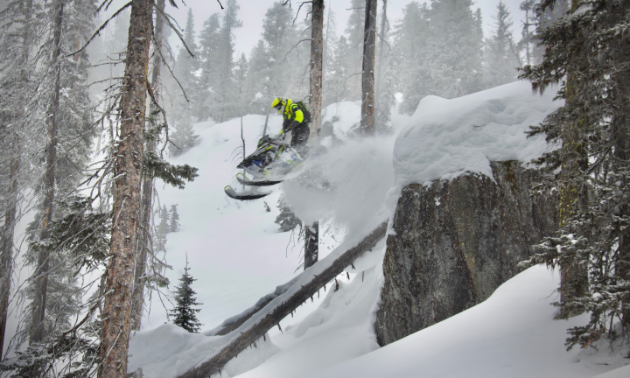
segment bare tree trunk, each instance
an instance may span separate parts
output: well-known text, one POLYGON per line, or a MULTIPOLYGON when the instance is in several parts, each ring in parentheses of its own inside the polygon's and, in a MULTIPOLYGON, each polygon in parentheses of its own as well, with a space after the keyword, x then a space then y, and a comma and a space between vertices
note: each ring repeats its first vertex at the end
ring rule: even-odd
POLYGON ((150 42, 151 41, 153 0, 133 0, 132 5, 127 52, 125 63, 124 86, 120 105, 121 111, 120 140, 116 154, 117 158, 114 170, 116 184, 114 193, 113 218, 109 263, 106 273, 106 286, 100 349, 99 354, 101 365, 98 374, 98 378, 125 378, 127 374, 127 357, 129 340, 131 307, 134 273, 134 253, 137 241, 140 218, 140 201, 142 159, 144 151, 144 142, 147 81, 150 42))
POLYGON ((323 31, 324 9, 324 0, 313 0, 312 5, 312 24, 311 28, 312 32, 311 51, 310 89, 309 107, 311 114, 311 132, 310 141, 315 145, 319 144, 319 138, 321 126, 322 90, 323 51, 323 31))
MULTIPOLYGON (((233 331, 238 335, 226 345, 212 357, 183 374, 178 378, 204 378, 220 372, 229 361, 266 334, 268 330, 277 325, 285 317, 294 311, 309 298, 316 294, 316 292, 340 274, 360 256, 367 251, 372 249, 380 240, 386 236, 387 222, 384 222, 368 235, 354 247, 348 250, 334 261, 318 275, 316 275, 292 294, 288 294, 273 307, 266 310, 264 308, 260 311, 266 311, 266 316, 257 323, 244 328, 240 327, 233 331)), ((252 313, 250 317, 244 317, 238 320, 242 324, 256 313, 252 313)), ((282 296, 285 292, 277 296, 282 296)))
MULTIPOLYGON (((17 131, 13 133, 13 154, 10 167, 10 186, 7 204, 5 211, 5 220, 2 232, 2 245, 0 263, 0 361, 3 355, 11 287, 14 240, 14 232, 17 214, 18 193, 19 185, 18 178, 20 170, 21 156, 21 147, 22 139, 17 131)), ((32 0, 25 1, 25 17, 24 34, 22 37, 22 55, 20 63, 23 68, 21 71, 21 81, 24 88, 28 85, 29 75, 28 70, 24 68, 29 60, 30 38, 30 30, 32 10, 32 0)), ((24 103, 25 99, 25 93, 20 96, 19 108, 16 113, 19 118, 23 118, 25 111, 24 103)))
MULTIPOLYGON (((141 227, 137 245, 136 256, 136 266, 134 278, 134 289, 133 293, 131 330, 140 330, 143 312, 144 296, 144 291, 146 280, 146 269, 148 252, 151 248, 151 225, 152 201, 154 186, 154 182, 153 177, 144 172, 142 180, 141 227)), ((160 87, 161 56, 163 31, 163 20, 160 12, 156 12, 155 29, 154 33, 155 43, 154 48, 156 52, 154 58, 152 72, 151 85, 154 97, 157 101, 160 87)), ((150 152, 155 152, 156 144, 154 140, 148 140, 146 148, 150 152)), ((151 103, 150 110, 151 117, 157 117, 155 114, 158 110, 154 103, 151 103)), ((164 10, 165 0, 158 0, 156 5, 158 9, 164 10)))
POLYGON ((13 147, 14 155, 11 160, 10 177, 10 188, 6 211, 2 237, 2 247, 0 261, 0 359, 1 361, 4 348, 4 344, 11 286, 13 255, 13 242, 17 208, 18 190, 18 177, 20 165, 20 142, 16 132, 14 134, 13 147))
MULTIPOLYGON (((313 147, 319 145, 319 138, 321 126, 322 93, 323 73, 323 32, 324 10, 324 0, 313 0, 312 5, 312 24, 311 28, 312 32, 311 51, 310 88, 310 95, 309 106, 311 114, 310 143, 313 147)), ((305 230, 304 270, 308 268, 318 261, 319 231, 319 222, 315 222, 311 226, 307 226, 305 230)))
POLYGON ((366 0, 366 10, 362 73, 362 96, 361 119, 360 128, 364 136, 370 135, 374 135, 375 126, 374 115, 374 79, 375 57, 375 42, 376 28, 377 0, 366 0))
POLYGON ((383 0, 383 13, 381 22, 380 35, 379 57, 378 66, 378 72, 376 80, 377 87, 374 91, 378 93, 382 87, 382 81, 384 61, 384 53, 386 46, 385 42, 387 35, 387 29, 386 31, 388 21, 387 20, 387 0, 383 0))
MULTIPOLYGON (((53 208, 55 196, 55 183, 57 138, 60 96, 60 76, 61 72, 59 59, 61 52, 61 38, 63 19, 64 0, 57 0, 55 7, 55 21, 53 35, 53 43, 54 47, 51 64, 55 72, 55 84, 48 110, 47 129, 48 142, 46 148, 46 171, 44 177, 44 212, 41 226, 40 241, 50 238, 49 223, 53 218, 53 208)), ((47 334, 44 325, 49 266, 50 251, 43 247, 38 256, 38 261, 34 276, 36 285, 33 303, 29 343, 41 342, 47 334)))
POLYGON ((304 264, 304 268, 305 270, 315 264, 318 260, 319 234, 319 222, 314 222, 312 226, 305 227, 305 241, 304 264))

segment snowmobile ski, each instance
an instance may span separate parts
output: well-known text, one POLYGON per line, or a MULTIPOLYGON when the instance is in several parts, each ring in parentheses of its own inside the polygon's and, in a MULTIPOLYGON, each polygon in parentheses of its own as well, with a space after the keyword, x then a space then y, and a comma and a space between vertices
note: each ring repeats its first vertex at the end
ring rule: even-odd
POLYGON ((262 198, 272 193, 270 192, 260 192, 248 191, 239 193, 235 191, 232 187, 228 185, 224 189, 227 196, 236 200, 253 200, 257 199, 262 198))
POLYGON ((251 180, 241 173, 240 173, 236 175, 236 177, 237 181, 243 185, 250 186, 272 186, 280 183, 284 180, 251 180))

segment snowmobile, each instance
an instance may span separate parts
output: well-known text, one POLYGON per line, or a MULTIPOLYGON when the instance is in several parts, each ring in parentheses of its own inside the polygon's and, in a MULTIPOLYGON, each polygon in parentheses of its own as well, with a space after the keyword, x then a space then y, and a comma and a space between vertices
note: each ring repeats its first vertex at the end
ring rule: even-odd
POLYGON ((240 192, 238 192, 228 184, 224 189, 226 195, 234 199, 241 200, 252 200, 264 197, 272 193, 267 191, 258 191, 258 187, 272 186, 280 183, 285 180, 294 176, 297 171, 303 166, 304 158, 293 148, 281 140, 265 135, 259 140, 256 151, 245 158, 242 162, 238 164, 237 168, 244 171, 237 174, 236 179, 241 185, 252 187, 251 189, 240 192))

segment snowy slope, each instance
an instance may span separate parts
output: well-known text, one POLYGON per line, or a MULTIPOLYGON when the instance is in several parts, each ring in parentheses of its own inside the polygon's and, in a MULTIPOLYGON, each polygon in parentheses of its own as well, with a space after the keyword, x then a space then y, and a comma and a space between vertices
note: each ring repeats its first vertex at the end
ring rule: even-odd
MULTIPOLYGON (((566 328, 585 322, 585 315, 568 321, 553 321, 558 275, 537 266, 505 283, 484 303, 381 349, 376 344, 372 326, 382 280, 381 265, 385 249, 384 242, 354 264, 356 269, 338 278, 340 289, 335 292, 332 283, 315 301, 300 308, 295 317, 281 321, 283 333, 275 329, 253 349, 247 350, 227 365, 221 377, 385 377, 592 377, 628 363, 619 352, 611 354, 576 350, 565 352, 566 328)), ((451 178, 466 171, 487 174, 488 160, 518 159, 524 162, 541 154, 547 147, 538 139, 526 139, 521 133, 560 105, 545 97, 533 96, 527 83, 515 83, 454 100, 431 98, 423 100, 413 118, 398 118, 398 134, 384 139, 356 140, 350 136, 358 114, 356 103, 333 104, 325 110, 325 121, 337 116, 335 136, 346 143, 308 164, 308 169, 323 169, 334 190, 324 191, 294 183, 283 183, 278 189, 297 214, 306 221, 321 220, 329 231, 323 234, 322 259, 340 244, 351 245, 372 229, 373 224, 392 216, 398 191, 406 183, 451 178)), ((161 203, 179 204, 182 231, 168 235, 167 259, 177 270, 168 274, 174 284, 188 253, 199 301, 203 303, 200 319, 207 330, 254 304, 258 298, 295 276, 300 262, 299 246, 292 245, 288 234, 277 233, 275 204, 280 192, 266 198, 272 212, 265 212, 262 200, 238 203, 224 197, 222 186, 232 181, 236 160, 230 157, 240 143, 240 118, 221 124, 204 123, 196 125, 201 144, 173 161, 200 167, 200 177, 183 191, 167 188, 160 189, 161 203)), ((129 371, 142 368, 145 377, 168 378, 177 376, 214 353, 222 338, 187 333, 171 325, 158 326, 167 319, 158 308, 159 301, 154 301, 153 312, 141 331, 131 338, 129 371)), ((246 144, 252 147, 260 135, 264 117, 247 115, 244 119, 246 144)), ((271 117, 271 133, 279 131, 280 117, 271 117)))

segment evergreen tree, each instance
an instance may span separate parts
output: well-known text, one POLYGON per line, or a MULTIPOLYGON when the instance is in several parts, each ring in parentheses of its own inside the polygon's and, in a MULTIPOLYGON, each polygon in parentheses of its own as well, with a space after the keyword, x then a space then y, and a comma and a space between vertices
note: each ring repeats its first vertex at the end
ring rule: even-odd
POLYGON ((350 7, 351 11, 345 31, 347 37, 348 49, 348 53, 344 55, 343 64, 348 75, 345 79, 345 87, 348 99, 355 100, 361 100, 361 79, 365 21, 365 12, 366 0, 351 0, 350 7))
POLYGON ((165 251, 165 245, 167 241, 167 235, 170 229, 169 224, 169 213, 165 204, 160 211, 160 221, 157 232, 156 237, 156 251, 165 251))
POLYGON ((510 18, 510 15, 504 2, 500 1, 497 7, 495 34, 490 37, 486 42, 485 51, 485 84, 489 87, 493 87, 508 83, 516 80, 517 74, 517 69, 520 65, 512 35, 510 30, 513 24, 510 18))
POLYGON ((211 111, 211 104, 216 104, 218 100, 217 84, 219 80, 219 71, 217 68, 217 62, 220 58, 219 53, 219 40, 220 18, 218 14, 213 14, 204 22, 200 37, 200 49, 199 53, 200 61, 201 73, 199 81, 200 93, 203 99, 199 104, 196 110, 196 115, 198 119, 203 120, 215 115, 211 111))
POLYGON ((170 311, 170 315, 174 317, 173 323, 176 325, 181 327, 191 333, 197 333, 202 325, 197 318, 196 314, 202 310, 193 307, 201 305, 202 304, 196 302, 196 293, 191 286, 194 281, 196 281, 189 273, 188 261, 186 259, 186 266, 180 280, 180 285, 176 287, 174 295, 175 303, 175 307, 170 311))
POLYGON ((525 59, 524 64, 529 65, 533 64, 533 50, 536 44, 532 28, 535 26, 535 20, 536 12, 535 14, 536 0, 525 0, 520 4, 519 9, 525 13, 525 20, 523 24, 521 35, 521 39, 518 44, 519 50, 524 50, 525 54, 525 59))
POLYGON ((174 124, 175 130, 170 136, 169 153, 170 151, 171 156, 177 156, 189 150, 196 145, 196 141, 198 137, 194 132, 191 117, 187 114, 183 114, 178 123, 174 124))
POLYGON ((349 56, 352 52, 345 36, 340 36, 336 44, 334 50, 334 54, 331 55, 326 66, 326 74, 324 80, 324 86, 326 89, 324 92, 324 103, 327 104, 339 102, 345 100, 349 100, 351 97, 350 92, 347 90, 346 83, 351 74, 348 67, 345 63, 349 58, 349 56))
POLYGON ((238 10, 241 8, 235 0, 227 0, 224 15, 222 19, 222 26, 219 32, 219 36, 218 55, 219 59, 218 64, 215 68, 217 70, 219 79, 217 83, 216 91, 219 95, 218 100, 217 118, 219 122, 223 122, 232 116, 237 115, 239 105, 237 97, 237 89, 235 85, 234 74, 234 30, 238 28, 242 27, 242 23, 238 18, 238 10))
POLYGON ((177 211, 177 205, 171 205, 170 213, 170 217, 169 232, 175 232, 179 231, 180 227, 179 220, 179 215, 177 211))
POLYGON ((248 97, 247 78, 249 70, 249 63, 244 53, 242 53, 241 57, 236 63, 234 70, 234 82, 236 99, 236 103, 239 103, 239 107, 235 111, 235 115, 242 115, 246 114, 247 108, 242 108, 242 101, 251 101, 251 97, 248 97))
MULTIPOLYGON (((294 86, 293 78, 291 74, 293 70, 285 56, 291 47, 291 43, 294 39, 295 30, 292 24, 293 16, 290 8, 282 6, 282 2, 276 2, 266 13, 263 23, 263 39, 267 49, 269 62, 267 71, 262 73, 268 75, 269 79, 263 94, 267 99, 285 95, 290 86, 294 86)), ((249 71, 253 74, 259 74, 261 73, 249 71)))
POLYGON ((268 93, 269 83, 271 79, 270 74, 272 63, 267 49, 263 40, 260 40, 252 50, 251 57, 249 61, 249 68, 247 76, 246 97, 251 100, 251 105, 248 106, 248 111, 254 113, 265 114, 268 108, 273 95, 268 93))
POLYGON ((398 111, 409 114, 413 113, 421 99, 432 91, 433 85, 430 62, 427 62, 426 52, 428 48, 430 30, 428 15, 429 10, 426 4, 421 5, 415 1, 410 3, 403 8, 403 17, 396 26, 394 34, 395 39, 394 50, 394 58, 397 68, 398 89, 404 96, 404 100, 398 111))
POLYGON ((180 48, 175 65, 174 72, 175 76, 185 91, 186 97, 182 94, 177 93, 176 106, 174 110, 174 116, 176 121, 192 117, 196 109, 199 107, 203 97, 200 93, 198 80, 194 73, 199 69, 198 50, 195 39, 194 24, 194 17, 190 8, 189 8, 186 25, 184 31, 184 38, 185 45, 180 48))
MULTIPOLYGON (((542 92, 555 83, 560 85, 559 97, 565 99, 565 106, 549 116, 542 125, 532 128, 531 135, 545 133, 548 141, 561 147, 543 156, 538 162, 547 174, 547 178, 537 190, 541 193, 558 193, 559 207, 558 212, 560 229, 554 236, 546 238, 537 248, 539 253, 529 262, 561 267, 561 286, 560 317, 566 317, 585 312, 591 313, 588 324, 570 329, 566 345, 570 348, 577 344, 586 347, 604 335, 622 336, 627 344, 630 331, 630 240, 626 237, 630 219, 630 130, 627 111, 630 107, 630 71, 617 68, 629 65, 630 36, 620 31, 628 29, 627 16, 630 12, 630 3, 622 0, 597 0, 589 3, 576 0, 572 2, 569 16, 539 27, 537 37, 547 46, 541 65, 525 67, 521 77, 531 80, 534 89, 542 92), (620 320, 622 327, 614 327, 615 320, 620 320)), ((547 11, 556 2, 549 0, 541 3, 541 11, 547 11)))
POLYGON ((396 59, 401 63, 403 71, 400 80, 400 90, 404 96, 400 111, 410 114, 414 112, 420 100, 427 95, 436 95, 447 98, 457 97, 482 90, 482 46, 483 38, 480 26, 481 22, 480 13, 472 13, 472 0, 433 0, 430 7, 420 6, 416 3, 410 3, 405 9, 405 16, 401 24, 397 25, 396 36, 396 59), (412 56, 409 61, 405 56, 412 56))

